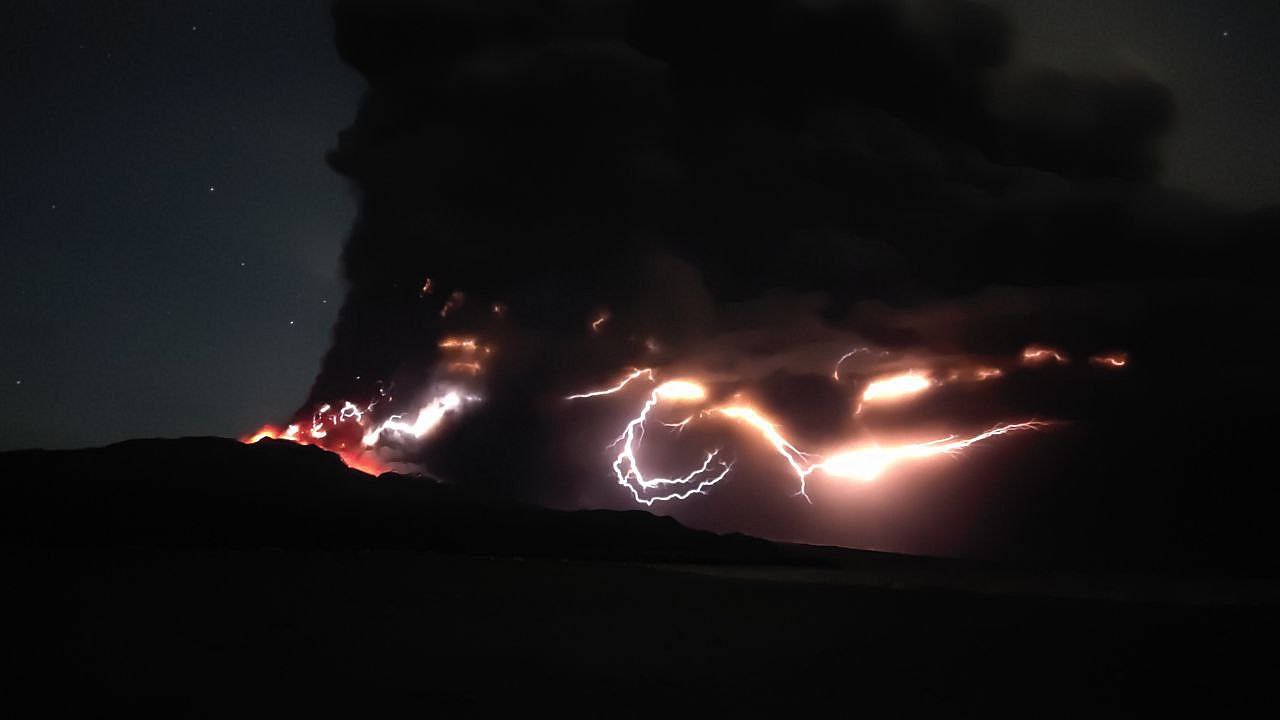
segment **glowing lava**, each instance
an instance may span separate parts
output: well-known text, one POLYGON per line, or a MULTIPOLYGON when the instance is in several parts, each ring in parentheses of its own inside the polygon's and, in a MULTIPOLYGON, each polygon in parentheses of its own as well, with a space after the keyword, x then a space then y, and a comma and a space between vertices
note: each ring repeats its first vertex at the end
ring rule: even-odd
POLYGON ((419 440, 431 434, 448 416, 461 410, 465 402, 479 401, 478 397, 463 394, 458 391, 450 391, 433 399, 419 410, 413 422, 406 422, 401 414, 393 415, 375 428, 365 429, 368 414, 377 401, 370 402, 364 411, 347 400, 338 412, 333 412, 330 404, 323 405, 314 413, 312 426, 305 435, 298 424, 289 425, 284 430, 268 425, 240 440, 248 445, 264 439, 282 440, 304 445, 316 445, 338 455, 348 467, 373 475, 378 475, 390 469, 375 453, 376 447, 386 438, 419 440), (354 430, 362 430, 359 442, 345 440, 354 430))
MULTIPOLYGON (((344 464, 353 469, 376 476, 386 472, 389 468, 365 450, 353 451, 346 449, 345 443, 335 447, 324 448, 337 454, 344 464)), ((299 426, 290 424, 284 431, 269 425, 263 427, 252 435, 241 439, 242 443, 253 444, 265 439, 286 441, 304 445, 321 445, 307 438, 298 436, 299 426)))

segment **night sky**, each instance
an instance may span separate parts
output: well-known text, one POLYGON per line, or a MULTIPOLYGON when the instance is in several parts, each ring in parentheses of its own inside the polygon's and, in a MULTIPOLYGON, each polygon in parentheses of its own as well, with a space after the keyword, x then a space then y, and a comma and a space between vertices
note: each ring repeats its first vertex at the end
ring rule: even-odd
MULTIPOLYGON (((6 100, 3 185, 0 189, 0 448, 82 446, 141 436, 236 435, 297 406, 311 385, 343 295, 339 254, 357 211, 351 192, 323 158, 355 115, 364 80, 337 57, 327 2, 36 2, 12 9, 3 33, 0 91, 6 100)), ((1280 198, 1280 137, 1273 131, 1280 104, 1274 49, 1280 41, 1280 7, 1273 2, 1025 1, 1008 4, 1017 28, 1016 57, 1079 71, 1130 69, 1147 75, 1171 88, 1178 107, 1178 124, 1166 141, 1164 183, 1231 208, 1257 208, 1280 198)))
POLYGON ((363 83, 334 53, 327 2, 217 2, 37 2, 13 10, 4 30, 0 91, 6 99, 0 221, 4 263, 0 268, 0 407, 0 447, 87 445, 140 436, 236 434, 261 417, 294 405, 309 385, 342 295, 337 256, 356 210, 349 189, 322 159, 354 112, 363 83))

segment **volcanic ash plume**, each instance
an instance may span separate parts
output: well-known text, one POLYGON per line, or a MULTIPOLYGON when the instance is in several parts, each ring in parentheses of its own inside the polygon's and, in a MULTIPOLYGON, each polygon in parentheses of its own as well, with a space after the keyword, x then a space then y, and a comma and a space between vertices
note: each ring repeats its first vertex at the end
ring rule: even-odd
POLYGON ((266 436, 322 445, 365 470, 417 467, 436 477, 503 494, 566 505, 676 504, 768 481, 780 503, 819 499, 813 482, 870 481, 1044 437, 1056 406, 1034 403, 1035 387, 1127 371, 1126 332, 1139 319, 1113 296, 1100 303, 1071 291, 1152 264, 1130 210, 1139 189, 1151 196, 1155 144, 1172 120, 1168 92, 1151 81, 1083 79, 1011 66, 1006 18, 983 2, 791 1, 546 3, 337 0, 337 49, 369 82, 360 110, 329 159, 360 193, 360 211, 342 259, 349 290, 312 392, 294 417, 266 436), (1075 127, 1033 109, 1032 97, 1087 105, 1091 121, 1075 127))

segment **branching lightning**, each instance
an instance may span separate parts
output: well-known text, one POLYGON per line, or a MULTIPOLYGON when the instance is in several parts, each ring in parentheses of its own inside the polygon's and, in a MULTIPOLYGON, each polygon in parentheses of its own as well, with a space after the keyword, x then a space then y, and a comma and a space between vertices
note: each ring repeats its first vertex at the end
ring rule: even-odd
MULTIPOLYGON (((283 431, 269 424, 241 440, 249 445, 264 439, 283 440, 305 445, 318 445, 336 454, 350 467, 376 476, 389 468, 372 452, 386 437, 420 440, 435 431, 448 415, 459 412, 466 402, 477 402, 479 397, 452 390, 430 400, 419 409, 413 422, 407 422, 401 414, 394 414, 376 427, 365 428, 369 414, 377 400, 371 401, 363 411, 351 401, 344 401, 341 408, 335 413, 331 404, 322 404, 313 414, 311 427, 304 435, 299 424, 288 425, 283 431), (350 437, 344 429, 350 426, 362 430, 360 441, 349 446, 344 437, 350 437), (333 436, 336 431, 343 431, 339 436, 333 436)), ((380 390, 380 395, 385 396, 385 390, 380 390)))
POLYGON ((869 482, 878 478, 895 465, 905 461, 925 459, 945 455, 955 455, 967 448, 985 440, 1012 432, 1042 428, 1051 424, 1043 421, 1032 420, 1021 422, 997 425, 979 434, 966 438, 958 438, 954 435, 935 440, 886 446, 875 443, 837 453, 812 467, 832 477, 869 482))
POLYGON ((393 415, 377 427, 366 432, 362 439, 362 444, 367 447, 376 446, 384 433, 392 433, 398 435, 407 435, 415 439, 419 439, 436 429, 447 414, 455 412, 462 407, 464 401, 476 401, 478 398, 463 395, 456 391, 451 391, 440 397, 434 399, 427 405, 420 409, 415 420, 411 423, 404 422, 402 415, 393 415))
MULTIPOLYGON (((623 432, 610 446, 620 446, 620 450, 612 465, 617 482, 628 490, 637 502, 651 507, 655 502, 683 500, 695 494, 704 494, 707 489, 721 481, 731 470, 733 464, 718 459, 719 449, 708 451, 702 465, 681 477, 663 478, 648 478, 642 470, 636 455, 649 414, 662 402, 682 403, 702 401, 706 398, 705 388, 691 381, 673 380, 662 384, 652 390, 638 415, 628 422, 623 432), (648 491, 675 486, 683 488, 665 494, 651 495, 648 491)), ((614 390, 585 394, 575 397, 593 397, 618 391, 643 371, 635 371, 614 390)))
MULTIPOLYGON (((998 424, 984 432, 968 437, 953 435, 931 440, 886 445, 873 442, 824 456, 801 450, 785 436, 778 425, 749 404, 735 404, 715 406, 677 422, 661 422, 666 427, 680 431, 698 418, 719 417, 743 425, 764 440, 785 462, 799 483, 796 494, 812 502, 808 489, 808 479, 816 473, 835 479, 875 480, 900 463, 942 456, 953 456, 978 443, 1009 433, 1042 428, 1050 424, 1037 420, 998 424)), ((695 494, 702 494, 725 478, 732 468, 732 463, 720 460, 720 448, 708 451, 702 464, 682 476, 667 478, 649 478, 642 469, 637 455, 650 414, 662 404, 704 403, 710 396, 705 386, 693 380, 681 379, 662 383, 652 390, 637 415, 630 419, 622 432, 609 446, 619 448, 612 465, 617 483, 625 487, 636 501, 649 507, 656 502, 683 500, 695 494), (682 488, 665 494, 654 494, 656 490, 670 487, 682 488)), ((616 395, 640 376, 656 383, 654 370, 646 368, 632 371, 613 387, 568 396, 570 400, 616 395)))
MULTIPOLYGON (((975 445, 1011 433, 1040 429, 1052 424, 1038 419, 999 424, 969 437, 955 434, 933 439, 888 443, 866 438, 825 452, 803 451, 779 424, 737 396, 727 404, 714 404, 710 389, 697 379, 683 378, 661 381, 654 367, 631 368, 613 384, 565 396, 568 401, 623 395, 637 381, 648 382, 648 392, 639 409, 608 447, 617 451, 611 464, 615 480, 641 505, 683 500, 703 494, 729 476, 734 466, 718 446, 704 451, 702 460, 682 473, 662 477, 644 468, 639 455, 648 425, 655 423, 675 434, 692 425, 719 419, 746 430, 749 437, 759 438, 781 458, 799 485, 795 493, 811 502, 810 485, 813 477, 868 482, 884 477, 901 464, 957 455, 975 445), (683 408, 685 412, 666 415, 672 408, 683 408)), ((374 408, 395 399, 379 384, 377 396, 362 405, 346 400, 322 404, 313 411, 310 424, 293 423, 281 429, 268 425, 242 440, 251 443, 268 438, 322 446, 338 454, 348 466, 376 475, 386 469, 375 451, 391 446, 419 441, 432 435, 450 417, 481 398, 456 387, 431 398, 412 414, 398 413, 374 423, 374 408)), ((908 400, 951 382, 985 381, 1003 376, 1005 369, 992 365, 955 365, 903 371, 871 378, 855 396, 859 407, 908 400)), ((439 369, 456 374, 480 375, 493 349, 472 335, 443 336, 437 344, 442 356, 439 369)), ((1068 364, 1067 354, 1053 348, 1030 344, 1018 358, 1024 365, 1068 364)), ((1114 370, 1128 365, 1128 354, 1119 351, 1089 357, 1092 364, 1114 370)), ((832 378, 839 382, 841 365, 858 353, 883 352, 859 347, 839 357, 832 370, 832 378)), ((444 316, 464 302, 461 292, 453 292, 440 312, 444 316)), ((598 333, 610 317, 604 310, 590 322, 591 332, 598 333)), ((422 288, 423 296, 434 291, 429 278, 422 288)), ((658 349, 652 337, 645 341, 651 352, 658 349)), ((501 316, 506 307, 495 303, 492 310, 501 316)))

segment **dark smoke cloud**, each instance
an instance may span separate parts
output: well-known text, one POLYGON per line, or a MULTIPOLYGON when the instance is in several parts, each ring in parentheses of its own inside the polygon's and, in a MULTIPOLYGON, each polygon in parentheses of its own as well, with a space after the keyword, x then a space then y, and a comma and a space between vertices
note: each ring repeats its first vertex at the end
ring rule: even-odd
MULTIPOLYGON (((304 415, 317 404, 392 381, 408 397, 429 385, 439 336, 457 329, 481 333, 498 347, 483 406, 424 452, 428 467, 480 487, 555 504, 625 505, 594 448, 618 423, 618 408, 567 411, 555 398, 635 362, 708 375, 727 393, 751 383, 764 404, 816 440, 856 428, 831 398, 830 363, 841 349, 864 342, 908 358, 1014 354, 1029 340, 1057 343, 1080 355, 1121 346, 1133 352, 1143 372, 1101 380, 1082 369, 941 394, 924 411, 936 418, 1028 412, 1076 420, 1037 456, 1021 444, 998 458, 947 469, 958 476, 898 492, 912 498, 870 510, 833 500, 824 508, 787 503, 776 477, 735 475, 735 487, 671 511, 696 524, 790 538, 940 552, 998 552, 1010 536, 1041 548, 1092 547, 1086 533, 1123 545, 1134 516, 1185 551, 1196 544, 1177 532, 1202 474, 1223 466, 1211 443, 1239 454, 1256 432, 1247 421, 1269 400, 1247 390, 1264 375, 1257 359, 1227 351, 1255 344, 1273 306, 1258 251, 1280 225, 1275 211, 1228 217, 1159 187, 1159 142, 1177 119, 1169 90, 1145 77, 1079 77, 1010 63, 1013 32, 1003 11, 983 3, 786 0, 569 2, 337 0, 337 49, 369 82, 359 113, 329 159, 359 189, 362 209, 342 259, 350 290, 304 415), (991 498, 1024 504, 1039 526, 990 510, 991 498), (592 338, 585 324, 602 307, 611 311, 607 332, 592 338), (456 290, 466 300, 443 319, 440 304, 456 290), (990 478, 1032 475, 1013 491, 990 478), (1140 509, 1148 490, 1166 512, 1140 509), (1202 394, 1210 373, 1228 378, 1202 394)), ((1204 512, 1226 514, 1249 493, 1235 487, 1204 512)))

